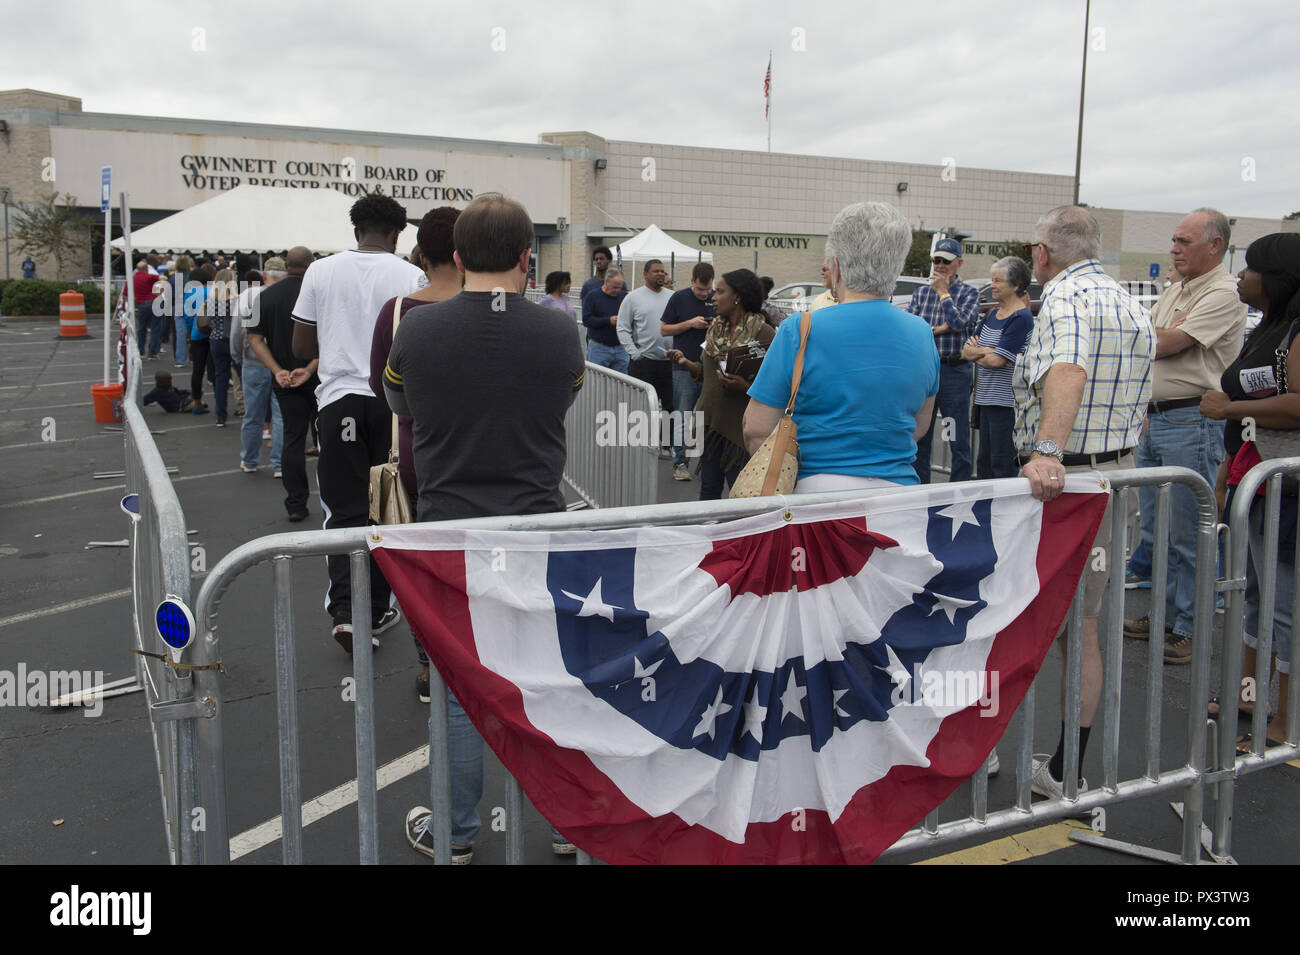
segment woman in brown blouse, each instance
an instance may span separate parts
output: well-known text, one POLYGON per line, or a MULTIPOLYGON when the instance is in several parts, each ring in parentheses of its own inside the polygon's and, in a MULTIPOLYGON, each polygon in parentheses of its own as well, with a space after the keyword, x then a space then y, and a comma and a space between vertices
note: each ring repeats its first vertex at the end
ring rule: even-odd
POLYGON ((703 417, 704 437, 699 469, 701 476, 701 500, 721 499, 724 484, 732 486, 750 457, 744 448, 742 421, 749 401, 747 391, 773 338, 773 330, 762 313, 763 293, 758 277, 747 268, 725 273, 717 284, 714 301, 717 317, 710 323, 699 363, 690 361, 677 349, 668 350, 669 358, 688 370, 695 379, 704 382, 696 410, 703 417))

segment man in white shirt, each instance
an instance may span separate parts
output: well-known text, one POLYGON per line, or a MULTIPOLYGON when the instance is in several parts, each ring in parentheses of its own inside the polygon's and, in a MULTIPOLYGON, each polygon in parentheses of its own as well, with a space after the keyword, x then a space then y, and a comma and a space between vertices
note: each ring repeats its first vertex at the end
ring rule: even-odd
MULTIPOLYGON (((305 274, 294 309, 293 353, 300 359, 319 357, 317 399, 319 456, 318 482, 326 529, 365 526, 368 522, 369 470, 388 459, 391 441, 391 417, 383 401, 375 397, 369 385, 371 340, 380 307, 391 298, 416 292, 422 271, 394 254, 398 237, 407 224, 405 208, 390 197, 370 194, 356 201, 350 212, 358 247, 318 261, 305 274)), ((352 650, 352 615, 349 559, 346 555, 328 557, 330 584, 326 607, 333 621, 332 637, 350 654, 352 650)), ((399 622, 401 614, 391 606, 391 589, 372 558, 370 571, 372 636, 376 636, 399 622)))
MULTIPOLYGON (((673 411, 672 388, 672 362, 667 359, 668 341, 660 332, 663 312, 673 293, 665 288, 667 273, 660 259, 651 259, 643 268, 644 285, 627 295, 618 310, 617 333, 620 343, 630 356, 628 374, 655 387, 663 413, 673 411)), ((660 437, 666 440, 668 435, 664 434, 660 437)))

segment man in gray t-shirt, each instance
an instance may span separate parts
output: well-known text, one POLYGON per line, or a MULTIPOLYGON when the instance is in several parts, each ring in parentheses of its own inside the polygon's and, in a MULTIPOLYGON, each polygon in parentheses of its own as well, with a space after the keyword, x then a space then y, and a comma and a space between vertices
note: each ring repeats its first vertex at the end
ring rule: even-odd
MULTIPOLYGON (((418 486, 418 518, 421 522, 483 516, 535 514, 566 509, 560 485, 566 457, 564 418, 583 382, 585 365, 577 327, 564 313, 528 302, 523 298, 533 238, 532 220, 523 206, 495 194, 484 194, 471 201, 454 226, 455 261, 465 274, 464 291, 452 298, 412 309, 399 325, 384 372, 384 394, 393 412, 413 418, 413 454, 418 486)), ((455 697, 449 694, 449 741, 452 771, 452 863, 469 863, 480 823, 476 807, 483 793, 482 742, 455 697)), ((406 816, 406 835, 413 848, 427 855, 434 855, 428 808, 417 805, 406 816)), ((555 832, 552 845, 558 854, 572 853, 574 847, 555 832)), ((431 643, 425 645, 434 659, 439 658, 431 643)))

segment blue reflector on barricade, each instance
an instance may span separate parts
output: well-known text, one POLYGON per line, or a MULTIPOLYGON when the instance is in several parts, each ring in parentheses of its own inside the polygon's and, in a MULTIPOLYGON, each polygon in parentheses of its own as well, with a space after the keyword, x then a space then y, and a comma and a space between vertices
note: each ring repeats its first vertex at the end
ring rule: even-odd
POLYGON ((188 646, 194 635, 195 623, 191 612, 181 601, 173 597, 169 597, 159 604, 156 613, 156 626, 160 637, 169 646, 177 650, 183 650, 188 646))

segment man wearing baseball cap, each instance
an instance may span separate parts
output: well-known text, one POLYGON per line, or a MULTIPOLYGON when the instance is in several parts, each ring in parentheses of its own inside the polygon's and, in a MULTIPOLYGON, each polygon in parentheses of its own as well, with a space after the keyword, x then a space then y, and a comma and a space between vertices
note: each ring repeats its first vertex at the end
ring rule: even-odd
POLYGON ((929 285, 918 288, 911 299, 907 310, 927 320, 931 326, 941 363, 939 389, 930 431, 919 440, 915 467, 921 484, 931 481, 930 462, 935 420, 942 414, 941 432, 952 447, 950 482, 969 480, 971 476, 970 436, 969 431, 970 403, 974 377, 973 364, 961 357, 963 343, 974 333, 979 319, 979 293, 975 288, 961 281, 958 276, 962 261, 962 245, 957 239, 945 237, 936 242, 931 255, 932 271, 929 285))

